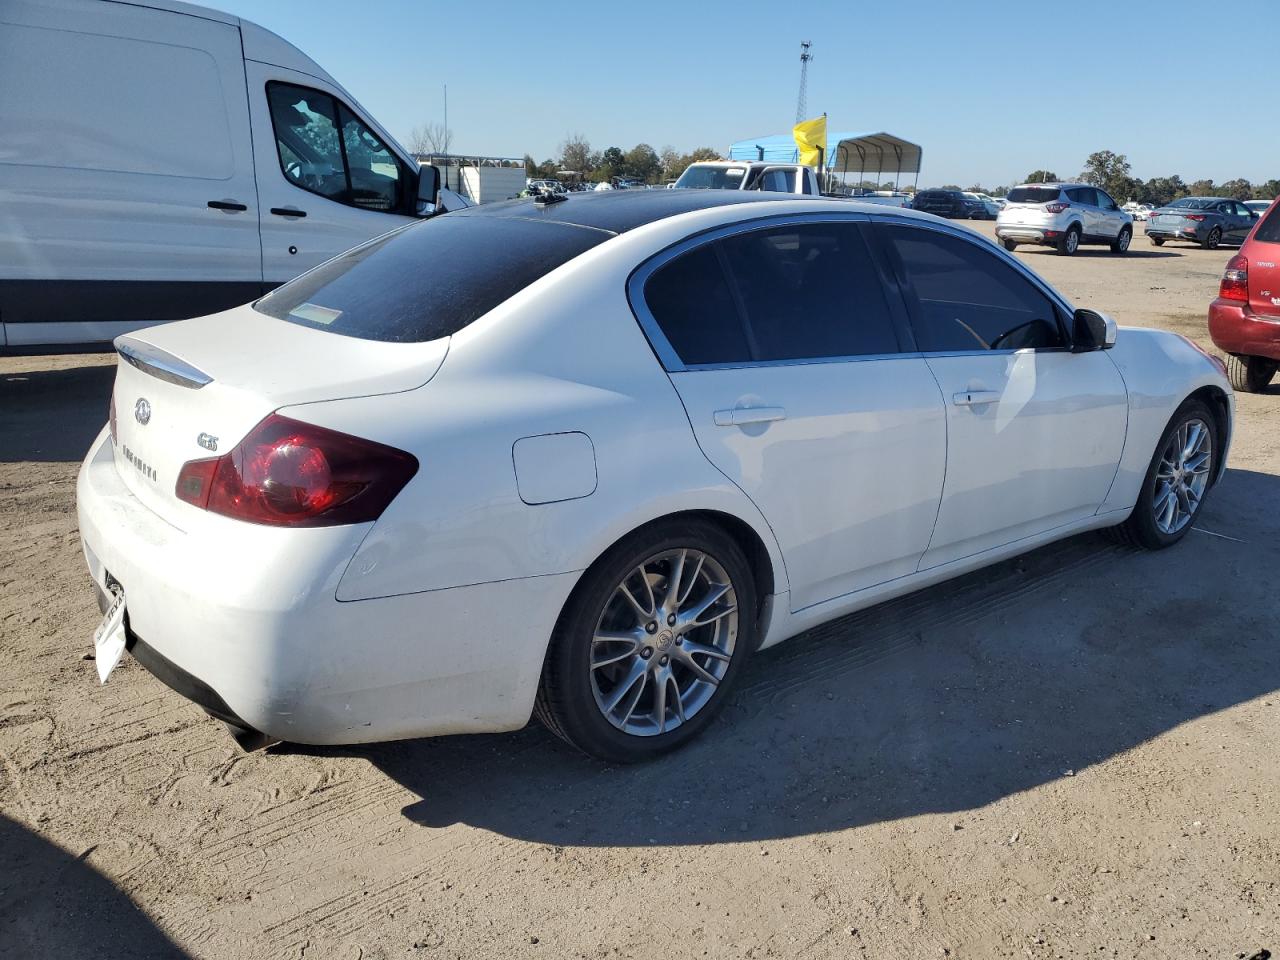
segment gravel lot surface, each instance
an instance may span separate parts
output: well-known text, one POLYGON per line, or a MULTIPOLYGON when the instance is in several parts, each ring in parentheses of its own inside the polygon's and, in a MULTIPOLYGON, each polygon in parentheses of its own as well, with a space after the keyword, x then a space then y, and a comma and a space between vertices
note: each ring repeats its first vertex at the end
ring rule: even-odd
MULTIPOLYGON (((1158 555, 1120 548, 1090 534, 831 624, 757 657, 732 705, 692 748, 644 768, 608 768, 573 753, 535 725, 517 733, 335 749, 282 747, 244 756, 216 724, 127 659, 104 687, 87 658, 98 613, 80 554, 73 501, 77 463, 105 419, 113 368, 111 356, 0 358, 0 955, 35 960, 89 957, 502 957, 1237 958, 1280 949, 1280 653, 1276 646, 1280 560, 1280 391, 1241 398, 1229 472, 1185 542, 1158 555)), ((1230 251, 1150 247, 1140 235, 1128 257, 1089 247, 1072 259, 1024 247, 1017 254, 1072 298, 1133 324, 1176 329, 1207 343, 1203 317, 1230 251)))

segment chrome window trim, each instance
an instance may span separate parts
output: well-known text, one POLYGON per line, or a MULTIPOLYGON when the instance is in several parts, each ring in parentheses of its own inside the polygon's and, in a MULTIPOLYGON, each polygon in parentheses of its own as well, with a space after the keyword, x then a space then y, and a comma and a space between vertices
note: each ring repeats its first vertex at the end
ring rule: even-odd
MULTIPOLYGON (((904 226, 928 230, 962 239, 996 256, 1011 266, 1049 299, 1051 303, 1061 308, 1068 319, 1073 318, 1075 309, 1065 297, 1001 246, 972 231, 957 227, 945 221, 937 222, 888 214, 876 214, 868 218, 874 223, 882 223, 892 226, 904 226)), ((985 355, 1020 352, 1016 350, 966 350, 962 351, 926 351, 925 356, 985 355)), ((1072 330, 1062 330, 1067 341, 1063 346, 1039 348, 1021 348, 1037 352, 1070 352, 1072 330)))
POLYGON ((121 336, 114 341, 114 347, 121 358, 132 366, 160 380, 189 389, 199 389, 212 382, 213 378, 199 369, 175 356, 153 345, 121 336))
POLYGON ((818 363, 829 363, 915 356, 920 354, 860 355, 856 357, 826 357, 732 362, 712 364, 684 364, 666 337, 644 298, 644 285, 652 274, 666 264, 692 249, 729 237, 762 229, 827 222, 848 223, 868 223, 871 219, 865 212, 833 212, 767 215, 739 221, 693 234, 652 255, 633 271, 627 282, 626 293, 632 310, 664 369, 671 373, 721 369, 735 369, 818 363))

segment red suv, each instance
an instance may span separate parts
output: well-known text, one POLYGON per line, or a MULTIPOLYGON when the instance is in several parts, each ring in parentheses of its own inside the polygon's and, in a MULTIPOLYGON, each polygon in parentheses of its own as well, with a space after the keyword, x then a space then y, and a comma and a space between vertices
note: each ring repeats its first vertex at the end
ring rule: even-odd
POLYGON ((1210 304, 1208 323, 1213 342, 1227 354, 1226 366, 1231 383, 1237 391, 1260 392, 1267 388, 1280 365, 1280 200, 1276 200, 1254 227, 1237 254, 1227 263, 1218 298, 1210 304))

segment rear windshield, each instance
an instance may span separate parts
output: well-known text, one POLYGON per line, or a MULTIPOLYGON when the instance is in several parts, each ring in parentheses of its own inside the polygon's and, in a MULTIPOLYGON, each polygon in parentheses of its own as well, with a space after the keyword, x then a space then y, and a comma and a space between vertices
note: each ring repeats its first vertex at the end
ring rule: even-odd
POLYGON ((1253 237, 1255 241, 1270 243, 1280 243, 1280 204, 1276 204, 1257 227, 1253 237))
POLYGON ((253 309, 275 318, 360 339, 395 342, 424 342, 454 334, 555 268, 610 237, 610 233, 561 223, 492 216, 480 216, 459 212, 414 224, 354 249, 284 285, 257 301, 253 309))
POLYGON ((1061 190, 1057 187, 1031 186, 1015 187, 1008 193, 1007 201, 1011 203, 1024 203, 1039 204, 1052 202, 1058 199, 1061 190))
POLYGON ((1174 201, 1167 206, 1171 207, 1175 207, 1195 209, 1206 209, 1214 206, 1221 201, 1216 198, 1190 197, 1185 197, 1174 201))
POLYGON ((740 189, 747 167, 731 167, 691 166, 685 170, 676 183, 676 188, 740 189))

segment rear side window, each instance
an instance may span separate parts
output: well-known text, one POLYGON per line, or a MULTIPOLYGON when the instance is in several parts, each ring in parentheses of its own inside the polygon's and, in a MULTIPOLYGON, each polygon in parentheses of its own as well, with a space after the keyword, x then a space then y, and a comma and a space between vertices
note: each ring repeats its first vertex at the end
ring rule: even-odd
POLYGON ((423 342, 454 334, 544 275, 610 237, 604 232, 564 224, 471 214, 461 211, 408 226, 354 249, 281 286, 254 304, 254 309, 274 318, 361 339, 396 342, 423 342))
POLYGON ((924 352, 938 352, 1061 347, 1063 343, 1055 308, 1047 296, 993 252, 968 240, 920 228, 893 226, 884 228, 904 272, 918 344, 924 352))
POLYGON ((1268 243, 1280 243, 1280 204, 1271 206, 1270 212, 1264 215, 1264 219, 1259 223, 1253 236, 1253 240, 1268 243))
POLYGON ((1031 186, 1015 187, 1008 193, 1007 201, 1011 203, 1021 203, 1040 204, 1054 202, 1059 198, 1060 189, 1055 187, 1031 186))
POLYGON ((856 225, 849 223, 814 223, 757 230, 708 243, 658 268, 645 284, 645 303, 681 360, 688 365, 826 359, 896 353, 899 347, 879 276, 856 225))

